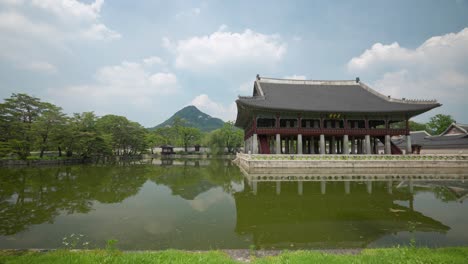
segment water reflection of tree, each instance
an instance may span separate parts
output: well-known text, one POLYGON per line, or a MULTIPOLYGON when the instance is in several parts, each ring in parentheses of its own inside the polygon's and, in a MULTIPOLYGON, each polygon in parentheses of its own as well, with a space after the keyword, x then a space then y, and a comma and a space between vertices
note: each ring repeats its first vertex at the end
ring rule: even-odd
POLYGON ((187 200, 192 200, 198 195, 215 187, 221 187, 226 193, 232 193, 233 191, 232 182, 241 183, 243 176, 237 166, 233 165, 228 161, 218 160, 211 160, 209 165, 193 166, 179 166, 157 167, 153 170, 153 175, 149 176, 151 180, 158 184, 162 184, 167 186, 172 190, 173 194, 178 195, 187 200))
POLYGON ((94 200, 104 203, 113 203, 120 202, 131 195, 135 195, 146 180, 145 170, 142 166, 116 167, 73 166, 73 167, 38 168, 8 169, 2 169, 0 176, 0 229, 1 235, 10 235, 26 229, 30 225, 48 222, 52 223, 55 217, 64 212, 69 214, 76 213, 85 213, 91 211, 94 200))

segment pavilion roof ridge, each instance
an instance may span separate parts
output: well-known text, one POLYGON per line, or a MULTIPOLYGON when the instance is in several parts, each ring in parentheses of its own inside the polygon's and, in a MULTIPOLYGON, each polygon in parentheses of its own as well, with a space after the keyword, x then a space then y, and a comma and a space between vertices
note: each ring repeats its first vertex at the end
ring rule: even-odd
POLYGON ((358 82, 359 86, 369 92, 381 98, 390 102, 400 103, 413 104, 438 104, 437 100, 433 99, 428 100, 424 99, 408 99, 404 98, 400 99, 396 98, 392 98, 391 96, 386 96, 379 92, 373 89, 364 83, 362 82, 358 82))
POLYGON ((264 76, 258 78, 261 78, 257 80, 260 82, 269 83, 294 84, 317 85, 356 85, 356 81, 354 80, 310 80, 288 79, 274 78, 266 77, 262 77, 264 76))

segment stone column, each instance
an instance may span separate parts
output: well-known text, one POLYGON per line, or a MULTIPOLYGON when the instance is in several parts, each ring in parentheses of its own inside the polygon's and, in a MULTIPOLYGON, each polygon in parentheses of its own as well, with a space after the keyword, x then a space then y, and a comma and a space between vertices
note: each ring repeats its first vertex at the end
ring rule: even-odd
POLYGON ((411 137, 410 135, 406 135, 406 154, 412 154, 412 149, 411 145, 412 145, 411 141, 411 137))
POLYGON ((252 181, 252 186, 253 194, 256 195, 257 193, 257 181, 252 181))
POLYGON ((303 149, 302 134, 298 134, 297 137, 297 154, 303 154, 303 149))
POLYGON ((331 141, 331 154, 336 154, 336 141, 335 136, 332 136, 331 141))
POLYGON ((310 139, 309 144, 310 152, 308 153, 312 154, 316 154, 315 149, 315 144, 313 135, 310 139))
POLYGON ((370 135, 365 135, 365 146, 366 154, 369 155, 371 154, 371 148, 370 135))
POLYGON ((276 138, 275 142, 276 146, 276 151, 275 149, 276 154, 281 154, 281 138, 280 134, 276 134, 276 138))
POLYGON ((392 187, 393 185, 392 180, 388 180, 387 183, 387 190, 388 194, 392 194, 392 187))
POLYGON ((298 194, 301 195, 303 194, 303 182, 302 181, 298 181, 298 194))
POLYGON ((391 154, 391 140, 390 135, 386 135, 385 138, 385 154, 391 154))
POLYGON ((252 148, 253 146, 252 154, 258 154, 258 141, 257 134, 253 134, 253 142, 252 146, 253 144, 252 148))
POLYGON ((356 146, 355 137, 353 137, 355 136, 351 137, 351 154, 356 154, 356 146))
POLYGON ((343 138, 343 154, 347 155, 349 154, 349 150, 348 135, 344 135, 343 138))
POLYGON ((276 183, 276 193, 278 196, 281 192, 281 183, 282 182, 278 181, 276 183))
POLYGON ((379 154, 379 146, 378 148, 379 144, 379 140, 376 138, 374 138, 374 152, 375 154, 379 154))
POLYGON ((323 180, 321 182, 321 194, 325 194, 326 192, 326 182, 327 181, 323 180))
POLYGON ((322 133, 320 136, 320 154, 325 154, 325 137, 322 133))

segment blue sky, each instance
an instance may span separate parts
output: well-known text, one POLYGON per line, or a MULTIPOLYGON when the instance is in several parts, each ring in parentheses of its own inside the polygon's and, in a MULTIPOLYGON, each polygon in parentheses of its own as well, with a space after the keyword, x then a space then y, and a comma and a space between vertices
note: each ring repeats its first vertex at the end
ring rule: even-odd
POLYGON ((459 122, 468 123, 467 101, 468 95, 468 0, 438 1, 154 1, 97 0, 93 1, 58 0, 0 0, 0 96, 5 99, 13 93, 25 92, 61 106, 66 113, 94 111, 99 115, 110 114, 123 115, 148 127, 156 125, 184 106, 194 104, 207 114, 227 120, 235 119, 236 110, 234 102, 239 94, 250 95, 255 75, 281 78, 332 79, 353 79, 357 76, 373 88, 387 95, 416 99, 437 99, 444 106, 416 118, 417 121, 427 121, 429 117, 439 113, 450 114, 459 122))

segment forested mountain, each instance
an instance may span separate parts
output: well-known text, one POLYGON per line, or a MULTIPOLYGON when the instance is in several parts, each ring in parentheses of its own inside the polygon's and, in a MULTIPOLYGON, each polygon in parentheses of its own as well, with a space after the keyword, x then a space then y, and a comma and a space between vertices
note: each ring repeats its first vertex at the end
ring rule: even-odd
POLYGON ((177 117, 184 121, 186 126, 193 127, 197 128, 204 132, 209 132, 218 129, 222 127, 224 123, 221 119, 212 117, 209 115, 202 112, 197 108, 192 105, 191 106, 187 106, 182 109, 178 111, 172 116, 168 119, 162 123, 150 129, 153 130, 158 128, 169 127, 173 125, 174 121, 177 117))

